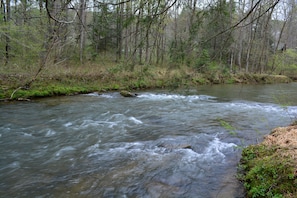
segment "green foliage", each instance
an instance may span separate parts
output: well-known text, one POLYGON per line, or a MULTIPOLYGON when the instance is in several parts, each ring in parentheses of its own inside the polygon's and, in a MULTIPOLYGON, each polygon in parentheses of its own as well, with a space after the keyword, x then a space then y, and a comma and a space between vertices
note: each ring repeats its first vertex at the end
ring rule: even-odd
POLYGON ((196 84, 204 85, 205 84, 209 84, 210 82, 207 78, 206 79, 204 75, 196 75, 198 76, 194 76, 192 79, 192 81, 196 84))
POLYGON ((204 73, 208 70, 208 66, 210 65, 210 60, 211 62, 210 56, 207 50, 203 49, 201 55, 196 59, 195 63, 194 68, 198 70, 197 71, 204 73))
POLYGON ((124 66, 120 64, 118 64, 112 67, 107 69, 109 73, 114 74, 119 73, 123 71, 124 71, 124 66))
POLYGON ((237 134, 236 129, 236 128, 232 126, 229 122, 223 121, 225 120, 220 119, 219 121, 222 127, 224 127, 228 132, 229 130, 229 134, 234 135, 236 135, 237 134))
MULTIPOLYGON (((96 6, 96 10, 92 13, 93 15, 93 21, 91 26, 90 24, 91 34, 89 34, 89 38, 91 42, 90 45, 92 46, 93 50, 93 55, 91 56, 97 56, 98 52, 108 51, 108 50, 116 48, 116 43, 114 38, 116 38, 118 33, 116 28, 114 27, 117 27, 117 22, 118 17, 116 16, 116 12, 111 7, 106 4, 97 3, 99 4, 97 5, 96 6)), ((129 19, 126 23, 131 23, 128 21, 133 21, 133 19, 129 19)))
POLYGON ((202 33, 202 48, 208 50, 208 53, 212 60, 219 61, 223 60, 226 61, 229 56, 230 51, 227 49, 232 45, 233 41, 233 34, 221 34, 219 33, 231 26, 231 22, 230 17, 234 11, 235 5, 233 1, 228 1, 222 0, 224 1, 214 1, 205 12, 207 13, 204 18, 203 25, 204 30, 202 33))
POLYGON ((171 62, 176 63, 183 63, 185 61, 186 55, 186 50, 185 52, 186 46, 186 42, 180 39, 181 40, 176 41, 172 41, 171 44, 169 51, 170 58, 171 62))
POLYGON ((284 158, 280 156, 278 152, 277 153, 278 148, 264 145, 253 145, 244 149, 242 152, 241 166, 240 167, 244 173, 239 177, 244 181, 244 185, 247 191, 247 197, 258 198, 272 198, 283 197, 288 194, 293 193, 297 193, 296 189, 296 185, 297 179, 294 173, 294 163, 289 160, 291 159, 284 160, 284 158))
POLYGON ((274 70, 276 74, 282 74, 290 76, 297 76, 297 50, 295 49, 289 49, 281 53, 277 53, 273 56, 271 60, 272 60, 269 64, 270 69, 274 70), (273 64, 273 68, 272 66, 273 64))

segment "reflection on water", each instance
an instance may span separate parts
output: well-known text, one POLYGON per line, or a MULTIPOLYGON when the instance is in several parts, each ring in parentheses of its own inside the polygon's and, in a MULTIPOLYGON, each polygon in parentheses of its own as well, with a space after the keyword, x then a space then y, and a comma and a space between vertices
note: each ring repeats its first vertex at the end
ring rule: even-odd
POLYGON ((137 98, 123 98, 117 93, 106 93, 101 95, 96 93, 69 97, 50 98, 28 103, 0 104, 0 194, 4 197, 164 197, 244 197, 242 186, 236 179, 236 167, 239 160, 241 147, 261 140, 272 128, 289 124, 297 116, 296 97, 296 84, 251 86, 233 85, 205 86, 190 90, 169 92, 162 90, 141 92, 137 98), (288 105, 279 104, 276 99, 290 94, 292 100, 287 100, 288 105), (231 128, 222 126, 226 122, 231 128), (281 89, 282 95, 278 95, 281 89))

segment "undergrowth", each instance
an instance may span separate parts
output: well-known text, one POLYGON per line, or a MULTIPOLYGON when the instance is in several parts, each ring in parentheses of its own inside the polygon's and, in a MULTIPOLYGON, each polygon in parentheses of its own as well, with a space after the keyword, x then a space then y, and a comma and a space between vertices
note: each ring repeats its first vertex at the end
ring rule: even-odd
MULTIPOLYGON (((11 99, 43 97, 61 95, 69 95, 79 93, 84 93, 96 91, 129 89, 131 90, 153 88, 176 88, 194 86, 205 84, 240 83, 255 83, 252 79, 252 75, 246 74, 232 74, 226 71, 219 72, 210 70, 209 72, 200 73, 193 68, 185 66, 181 66, 177 68, 172 68, 168 66, 140 65, 136 65, 131 68, 121 64, 114 64, 108 63, 105 65, 87 64, 83 66, 73 65, 60 65, 46 66, 34 81, 29 89, 23 89, 23 86, 28 82, 33 79, 39 68, 30 68, 30 71, 25 69, 11 67, 9 68, 2 68, 0 71, 0 99, 11 99)), ((263 75, 261 78, 266 79, 263 75)), ((285 81, 289 81, 287 77, 285 81)), ((263 80, 264 84, 267 81, 263 80)))
POLYGON ((285 159, 279 154, 286 151, 280 151, 281 148, 259 144, 260 145, 253 145, 249 146, 243 150, 240 165, 240 172, 239 179, 242 180, 247 191, 247 198, 289 198, 297 196, 297 178, 294 167, 294 162, 290 159, 285 159))

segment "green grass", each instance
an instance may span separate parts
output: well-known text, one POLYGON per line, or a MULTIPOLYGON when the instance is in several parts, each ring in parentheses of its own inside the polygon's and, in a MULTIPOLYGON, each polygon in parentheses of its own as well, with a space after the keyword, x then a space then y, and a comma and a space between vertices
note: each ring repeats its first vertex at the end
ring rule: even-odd
POLYGON ((292 197, 296 197, 297 193, 297 178, 294 172, 295 165, 293 161, 285 158, 280 155, 279 148, 260 144, 261 145, 252 145, 244 149, 242 153, 242 158, 240 164, 241 173, 239 177, 244 183, 244 187, 246 188, 247 192, 247 197, 258 198, 273 198, 292 197))
MULTIPOLYGON (((212 72, 202 74, 193 68, 181 65, 177 68, 170 68, 169 66, 139 65, 134 65, 133 70, 128 66, 121 64, 117 64, 105 61, 101 64, 87 63, 83 66, 74 64, 72 65, 67 64, 63 65, 54 65, 45 67, 32 84, 31 89, 19 89, 19 87, 23 87, 26 83, 31 81, 34 77, 39 68, 33 65, 29 68, 15 67, 12 65, 0 68, 0 99, 7 99, 30 98, 63 95, 69 95, 79 93, 84 93, 105 90, 137 89, 158 88, 175 88, 195 86, 204 84, 221 83, 234 83, 239 82, 238 77, 242 83, 248 83, 255 82, 253 75, 241 74, 235 75, 226 73, 212 72)), ((283 78, 288 81, 288 78, 283 78)))

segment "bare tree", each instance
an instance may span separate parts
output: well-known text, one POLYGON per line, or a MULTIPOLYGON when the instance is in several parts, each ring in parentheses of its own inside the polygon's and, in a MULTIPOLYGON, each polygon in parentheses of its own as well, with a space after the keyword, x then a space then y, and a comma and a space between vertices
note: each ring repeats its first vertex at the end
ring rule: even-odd
POLYGON ((10 0, 6 0, 4 3, 4 0, 1 0, 1 9, 4 23, 5 27, 4 29, 5 47, 5 57, 4 64, 7 65, 9 61, 10 55, 10 34, 9 25, 11 17, 10 0))
POLYGON ((79 52, 80 62, 83 63, 84 58, 84 54, 86 39, 86 0, 80 0, 79 9, 79 13, 78 17, 79 21, 79 52))

